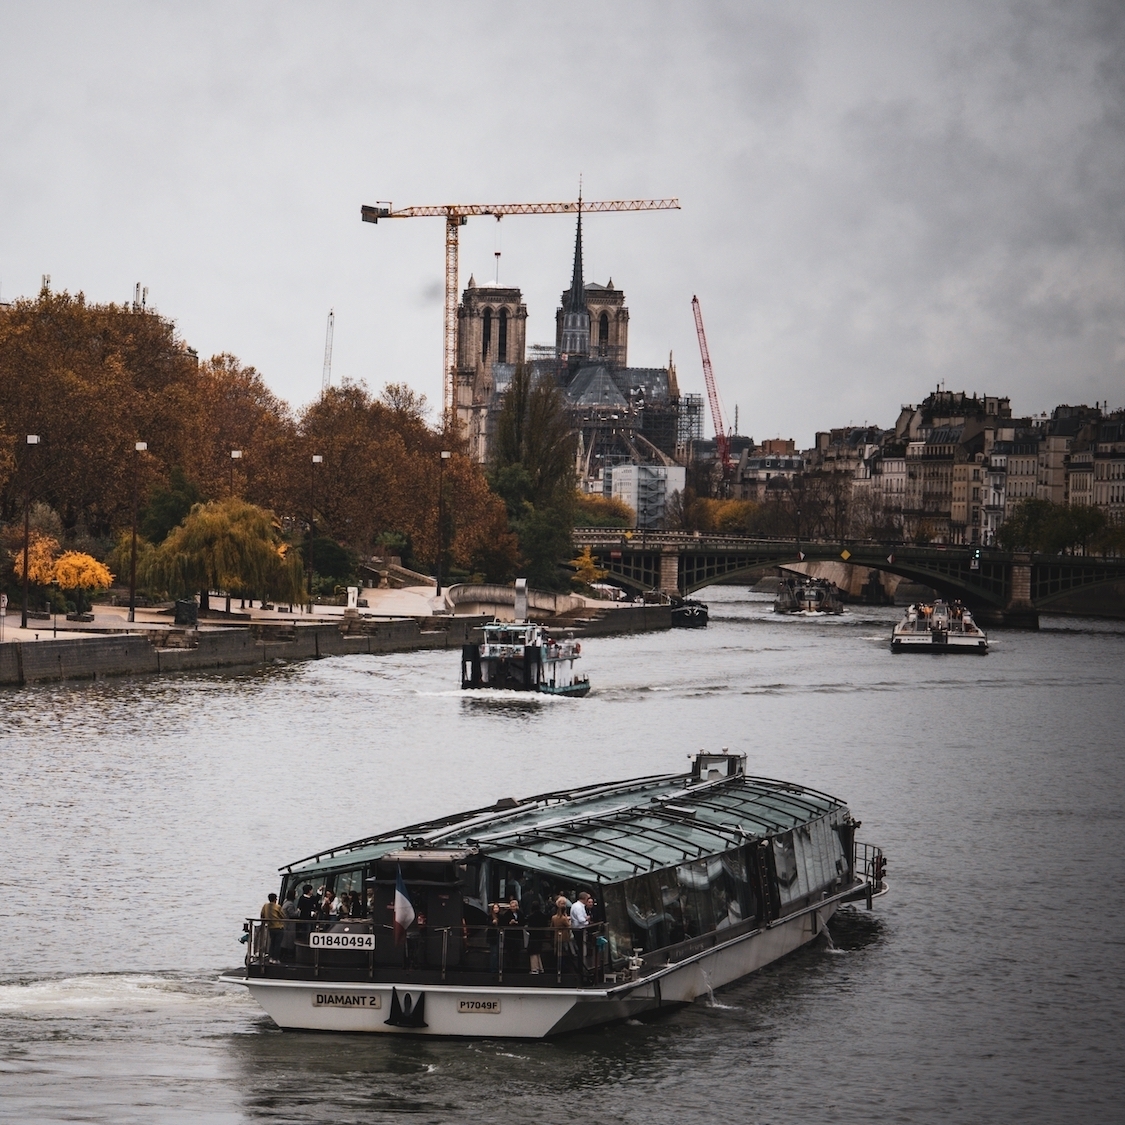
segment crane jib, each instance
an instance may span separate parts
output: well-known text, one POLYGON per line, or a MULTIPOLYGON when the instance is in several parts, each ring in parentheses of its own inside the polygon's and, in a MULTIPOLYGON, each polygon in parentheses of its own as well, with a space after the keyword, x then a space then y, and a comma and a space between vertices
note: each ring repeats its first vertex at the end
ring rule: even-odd
POLYGON ((677 198, 666 199, 549 203, 480 204, 463 205, 459 204, 418 206, 395 209, 389 202, 361 206, 361 220, 376 223, 383 218, 478 216, 500 217, 504 215, 574 213, 580 209, 585 212, 664 210, 681 209, 677 198))

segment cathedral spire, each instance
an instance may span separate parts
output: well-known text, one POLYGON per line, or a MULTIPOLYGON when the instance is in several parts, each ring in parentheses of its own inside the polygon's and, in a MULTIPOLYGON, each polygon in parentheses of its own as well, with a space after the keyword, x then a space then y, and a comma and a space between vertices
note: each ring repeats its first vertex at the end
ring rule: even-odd
POLYGON ((569 299, 566 311, 572 313, 586 312, 584 293, 583 266, 582 255, 582 201, 580 192, 578 202, 578 214, 572 282, 569 299))

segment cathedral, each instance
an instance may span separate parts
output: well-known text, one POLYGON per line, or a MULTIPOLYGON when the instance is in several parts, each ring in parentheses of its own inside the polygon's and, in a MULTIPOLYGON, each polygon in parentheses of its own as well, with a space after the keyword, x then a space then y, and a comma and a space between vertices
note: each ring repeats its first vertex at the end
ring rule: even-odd
POLYGON ((526 345, 526 310, 519 288, 477 283, 472 276, 459 304, 455 398, 457 416, 475 462, 488 462, 502 397, 518 364, 528 363, 537 378, 552 378, 564 393, 578 437, 579 488, 609 492, 609 472, 615 463, 674 465, 677 453, 702 434, 702 403, 698 395, 680 396, 672 359, 665 368, 632 368, 627 365, 629 313, 623 292, 610 280, 604 285, 583 280, 582 214, 579 210, 571 282, 557 308, 555 347, 526 345))

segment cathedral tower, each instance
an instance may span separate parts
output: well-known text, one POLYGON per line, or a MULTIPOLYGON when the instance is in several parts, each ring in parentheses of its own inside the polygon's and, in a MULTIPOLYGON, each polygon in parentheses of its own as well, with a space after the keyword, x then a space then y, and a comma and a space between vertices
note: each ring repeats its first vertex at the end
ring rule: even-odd
POLYGON ((556 313, 556 350, 558 355, 569 359, 596 357, 618 367, 627 365, 628 310, 624 305, 624 293, 613 286, 612 278, 607 285, 583 282, 581 209, 579 210, 572 283, 570 288, 562 294, 561 304, 556 313))
POLYGON ((479 286, 471 276, 458 309, 457 357, 455 388, 455 407, 462 431, 469 443, 471 457, 478 462, 484 462, 488 456, 486 427, 487 413, 495 388, 494 365, 513 366, 524 361, 527 311, 518 288, 487 284, 479 286))

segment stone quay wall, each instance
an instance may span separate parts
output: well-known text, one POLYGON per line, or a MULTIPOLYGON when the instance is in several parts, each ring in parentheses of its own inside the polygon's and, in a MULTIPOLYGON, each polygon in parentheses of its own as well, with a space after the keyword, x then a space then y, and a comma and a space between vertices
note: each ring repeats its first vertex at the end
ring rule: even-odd
POLYGON ((442 627, 422 629, 419 618, 364 623, 363 632, 343 633, 338 625, 258 626, 201 632, 177 637, 189 641, 191 647, 172 647, 165 644, 169 634, 156 632, 4 643, 0 647, 0 686, 142 674, 156 674, 226 668, 245 668, 276 661, 292 661, 355 653, 376 653, 422 649, 459 648, 482 622, 481 618, 439 619, 442 627))
MULTIPOLYGON (((479 626, 492 619, 491 615, 379 620, 364 619, 348 632, 335 625, 255 625, 203 631, 170 632, 162 629, 115 635, 91 634, 56 639, 0 644, 0 687, 143 674, 157 674, 235 668, 358 653, 371 654, 429 649, 459 648, 465 643, 480 639, 479 626)), ((633 606, 614 610, 596 618, 563 623, 579 637, 638 632, 671 627, 669 606, 633 606)))

